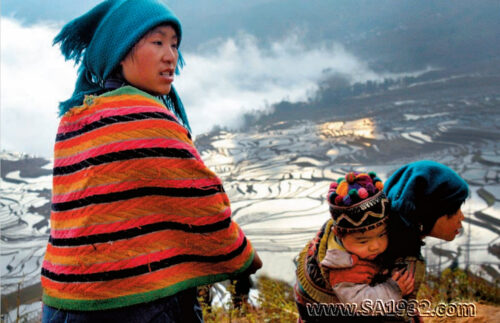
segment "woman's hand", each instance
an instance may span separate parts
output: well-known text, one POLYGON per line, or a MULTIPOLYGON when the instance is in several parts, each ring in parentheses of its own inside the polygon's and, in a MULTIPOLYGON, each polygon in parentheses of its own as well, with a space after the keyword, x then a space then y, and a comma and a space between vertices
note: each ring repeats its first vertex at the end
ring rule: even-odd
POLYGON ((414 274, 405 269, 401 269, 403 270, 398 270, 394 271, 392 275, 392 279, 396 282, 401 290, 403 296, 409 295, 414 289, 414 274))
POLYGON ((253 274, 262 267, 263 264, 257 252, 255 251, 253 260, 251 264, 247 270, 245 272, 246 275, 250 275, 253 274))

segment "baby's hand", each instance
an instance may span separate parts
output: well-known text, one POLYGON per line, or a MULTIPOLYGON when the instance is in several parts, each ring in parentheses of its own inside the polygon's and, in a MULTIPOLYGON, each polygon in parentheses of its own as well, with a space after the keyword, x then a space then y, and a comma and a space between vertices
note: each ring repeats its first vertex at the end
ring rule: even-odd
POLYGON ((405 269, 401 270, 393 271, 392 278, 398 285, 401 290, 403 296, 405 296, 409 294, 413 291, 414 287, 414 277, 413 273, 411 274, 406 270, 405 269))

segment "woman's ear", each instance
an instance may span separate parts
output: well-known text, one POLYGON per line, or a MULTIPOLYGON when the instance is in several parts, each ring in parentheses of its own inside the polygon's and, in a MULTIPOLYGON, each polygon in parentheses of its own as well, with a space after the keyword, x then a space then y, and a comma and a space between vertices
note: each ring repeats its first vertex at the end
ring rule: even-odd
POLYGON ((119 65, 120 69, 124 70, 123 69, 123 65, 126 64, 127 61, 130 60, 130 53, 129 53, 120 61, 119 65))
POLYGON ((121 79, 126 80, 124 70, 124 63, 127 56, 119 63, 120 64, 116 67, 115 72, 116 77, 117 77, 121 79))

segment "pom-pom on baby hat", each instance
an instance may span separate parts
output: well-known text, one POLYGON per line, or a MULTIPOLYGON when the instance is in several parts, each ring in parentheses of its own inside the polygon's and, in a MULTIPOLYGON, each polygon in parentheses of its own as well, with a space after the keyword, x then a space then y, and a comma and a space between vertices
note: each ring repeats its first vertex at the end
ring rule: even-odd
POLYGON ((421 235, 426 235, 431 231, 438 218, 445 215, 452 215, 458 210, 469 194, 469 189, 468 185, 455 171, 443 164, 433 161, 424 160, 407 164, 396 170, 393 174, 387 181, 384 189, 388 197, 391 201, 391 212, 394 216, 398 216, 407 227, 418 230, 421 235))
POLYGON ((336 231, 345 233, 357 231, 362 232, 373 229, 386 222, 388 216, 389 206, 389 202, 383 191, 383 182, 372 172, 366 173, 350 172, 343 177, 332 183, 329 190, 327 198, 330 208, 330 212, 335 224, 336 231))
MULTIPOLYGON (((78 77, 72 97, 60 103, 60 116, 71 108, 81 104, 85 95, 97 93, 103 90, 104 83, 112 74, 135 44, 151 29, 162 24, 170 24, 176 31, 179 45, 182 37, 182 31, 180 21, 168 7, 160 0, 105 0, 85 14, 67 23, 54 40, 54 45, 60 43, 61 51, 67 60, 74 60, 76 65, 81 64, 78 71, 78 77)), ((184 123, 189 128, 187 118, 182 104, 173 86, 170 95, 176 106, 176 110, 184 123)), ((176 74, 185 62, 179 50, 176 74)))

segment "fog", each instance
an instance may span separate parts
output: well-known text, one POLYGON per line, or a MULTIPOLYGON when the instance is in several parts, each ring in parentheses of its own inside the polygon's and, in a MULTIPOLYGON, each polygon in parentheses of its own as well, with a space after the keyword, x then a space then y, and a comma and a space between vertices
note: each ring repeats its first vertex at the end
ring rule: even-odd
MULTIPOLYGON (((204 44, 195 52, 183 52, 187 64, 174 83, 182 98, 195 135, 208 131, 216 125, 232 128, 241 126, 243 114, 252 111, 271 112, 273 104, 285 100, 291 102, 304 101, 314 94, 320 80, 333 74, 339 74, 353 82, 377 81, 387 77, 396 78, 401 75, 373 72, 367 64, 349 52, 340 43, 328 42, 313 47, 307 46, 299 30, 295 30, 282 39, 263 46, 256 37, 242 32, 231 38, 211 40, 204 44)), ((59 30, 59 25, 45 23, 25 26, 13 18, 2 18, 1 23, 1 94, 1 149, 27 153, 47 157, 51 156, 58 121, 57 114, 58 102, 69 98, 74 88, 76 69, 72 62, 66 62, 57 47, 51 47, 52 40, 59 30)))

